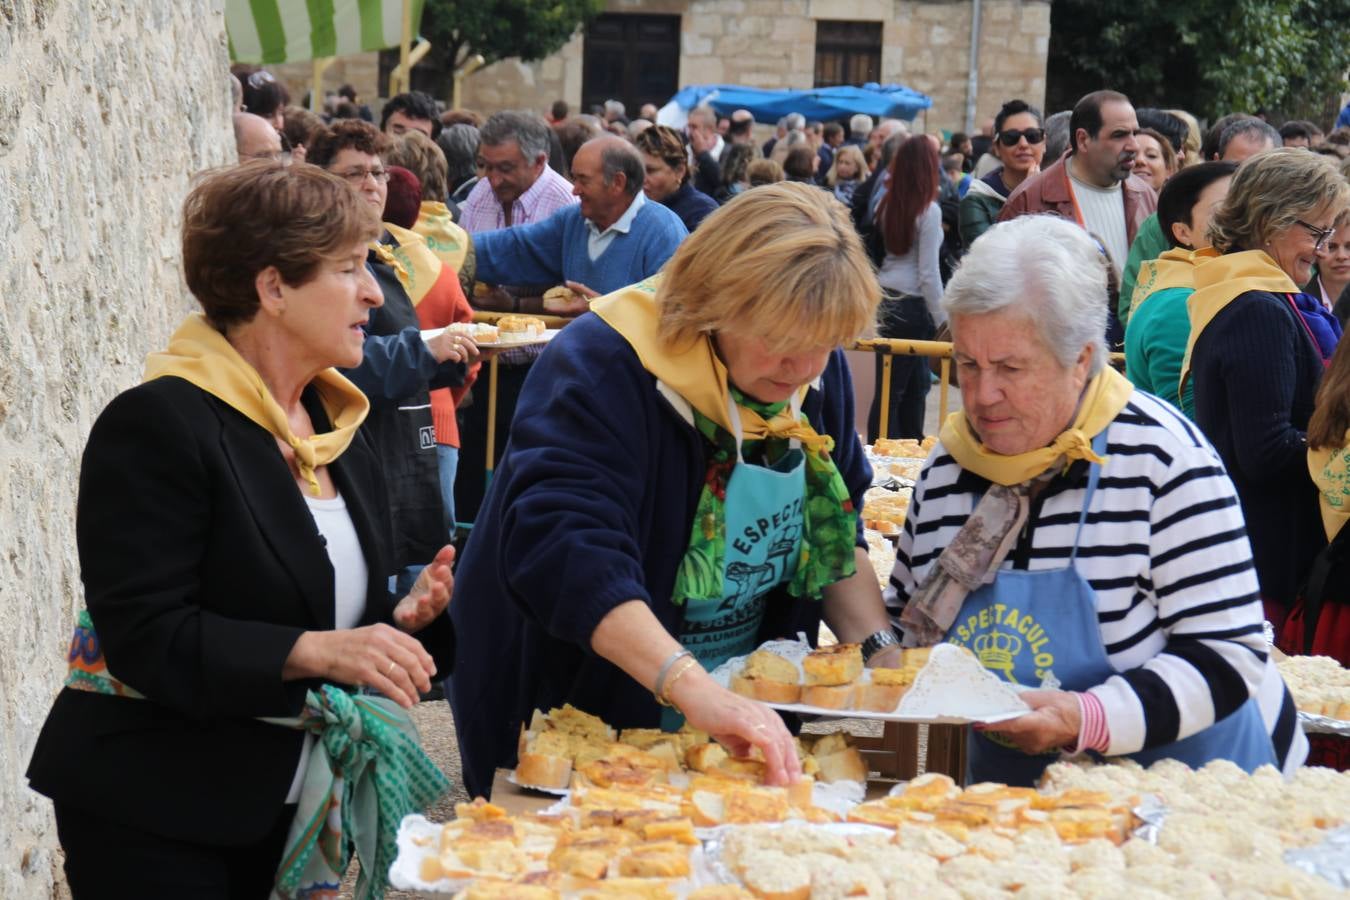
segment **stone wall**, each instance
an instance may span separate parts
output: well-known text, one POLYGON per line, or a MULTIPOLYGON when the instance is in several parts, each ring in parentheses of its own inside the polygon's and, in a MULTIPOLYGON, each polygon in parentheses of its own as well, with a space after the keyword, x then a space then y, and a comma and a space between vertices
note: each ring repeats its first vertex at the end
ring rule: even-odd
MULTIPOLYGON (((681 14, 682 39, 679 84, 728 83, 759 87, 812 87, 817 19, 883 22, 881 81, 902 83, 932 96, 934 103, 923 122, 928 129, 964 129, 972 6, 971 0, 608 0, 607 12, 681 14)), ((1044 101, 1051 4, 1045 0, 983 0, 975 126, 993 115, 1007 98, 1019 97, 1039 106, 1044 101)), ((554 99, 565 99, 576 109, 580 102, 583 41, 578 36, 552 57, 532 64, 510 59, 482 69, 464 81, 464 105, 487 112, 509 107, 545 110, 554 99)))
POLYGON ((59 890, 59 857, 49 802, 29 790, 23 775, 34 740, 62 678, 73 613, 82 602, 74 538, 74 514, 79 457, 93 420, 110 398, 138 380, 143 356, 161 343, 188 307, 178 264, 178 210, 192 172, 233 158, 222 0, 0 0, 0 235, 0 466, 0 876, 0 898, 47 897, 59 890))

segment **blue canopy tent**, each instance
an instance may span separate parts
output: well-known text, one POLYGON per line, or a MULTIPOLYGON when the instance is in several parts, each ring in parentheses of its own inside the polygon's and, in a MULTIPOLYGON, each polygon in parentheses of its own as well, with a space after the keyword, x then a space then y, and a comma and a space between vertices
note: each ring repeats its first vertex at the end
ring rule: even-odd
POLYGON ((770 90, 731 85, 688 86, 679 91, 660 112, 658 119, 662 124, 683 125, 688 111, 700 105, 709 105, 721 116, 742 108, 751 112, 758 123, 773 124, 788 113, 799 113, 809 120, 829 121, 846 119, 853 114, 864 113, 875 118, 893 118, 912 120, 918 113, 931 107, 933 102, 928 96, 903 85, 868 83, 861 86, 842 86, 805 90, 770 90))

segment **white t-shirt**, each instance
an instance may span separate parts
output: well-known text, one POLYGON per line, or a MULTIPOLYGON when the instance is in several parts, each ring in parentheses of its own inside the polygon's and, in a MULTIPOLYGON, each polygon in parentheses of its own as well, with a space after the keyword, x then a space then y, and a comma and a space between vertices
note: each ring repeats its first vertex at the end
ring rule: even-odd
MULTIPOLYGON (((368 568, 361 545, 345 502, 340 493, 332 499, 314 498, 305 493, 304 498, 326 547, 327 553, 334 572, 334 591, 335 629, 352 629, 359 623, 365 611, 368 583, 368 568)), ((302 748, 302 754, 286 800, 287 804, 299 802, 304 774, 315 739, 314 735, 306 734, 302 748)))
POLYGON ((1069 168, 1072 189, 1085 222, 1086 229, 1100 239, 1110 256, 1118 278, 1122 273, 1130 248, 1124 213, 1123 190, 1119 182, 1110 188, 1104 189, 1080 180, 1073 173, 1073 167, 1071 162, 1069 168))

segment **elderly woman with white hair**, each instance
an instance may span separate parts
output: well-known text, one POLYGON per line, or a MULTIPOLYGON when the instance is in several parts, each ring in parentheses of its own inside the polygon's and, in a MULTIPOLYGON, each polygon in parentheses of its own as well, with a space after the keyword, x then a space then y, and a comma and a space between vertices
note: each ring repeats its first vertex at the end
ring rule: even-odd
POLYGON ((1307 754, 1292 702, 1268 656, 1255 573, 1235 490, 1212 446, 1176 409, 1134 388, 1108 365, 1103 340, 1107 318, 1107 276, 1098 247, 1081 229, 1053 217, 1028 217, 993 228, 976 243, 949 285, 943 304, 949 316, 964 408, 950 415, 915 489, 887 599, 907 644, 926 645, 945 640, 971 649, 982 664, 1005 680, 1034 690, 1022 694, 1032 713, 974 731, 967 746, 972 779, 1030 785, 1061 752, 1127 756, 1144 763, 1174 757, 1195 767, 1222 757, 1250 771, 1263 764, 1298 766, 1307 754))

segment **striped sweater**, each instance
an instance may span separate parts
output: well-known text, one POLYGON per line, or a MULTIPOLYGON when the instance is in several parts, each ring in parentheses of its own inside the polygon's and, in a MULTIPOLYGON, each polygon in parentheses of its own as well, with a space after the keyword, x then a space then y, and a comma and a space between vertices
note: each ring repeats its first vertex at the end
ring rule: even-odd
MULTIPOLYGON (((1076 566, 1098 595, 1098 620, 1108 660, 1118 674, 1090 689, 1103 703, 1110 732, 1108 755, 1125 754, 1175 741, 1204 729, 1257 694, 1279 758, 1298 765, 1307 750, 1292 703, 1269 657, 1251 552, 1235 490, 1216 453, 1197 428, 1172 407, 1137 390, 1107 430, 1108 456, 1082 530, 1076 566)), ((970 514, 990 482, 963 470, 939 443, 934 449, 915 488, 886 599, 896 623, 904 604, 970 514)), ((1003 566, 1033 571, 1067 566, 1087 486, 1088 465, 1081 461, 1052 482, 1032 506, 1029 525, 1003 566)))

